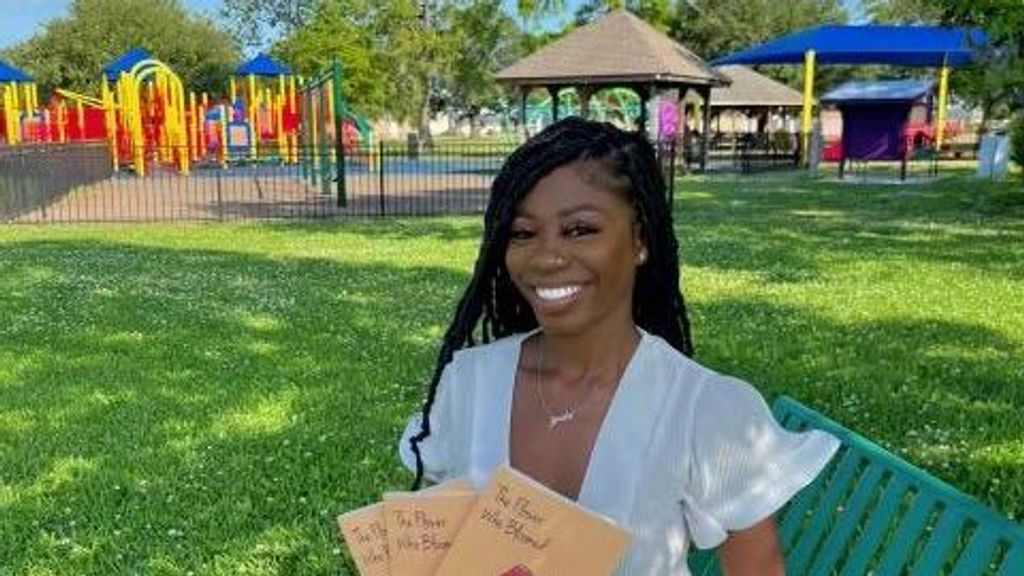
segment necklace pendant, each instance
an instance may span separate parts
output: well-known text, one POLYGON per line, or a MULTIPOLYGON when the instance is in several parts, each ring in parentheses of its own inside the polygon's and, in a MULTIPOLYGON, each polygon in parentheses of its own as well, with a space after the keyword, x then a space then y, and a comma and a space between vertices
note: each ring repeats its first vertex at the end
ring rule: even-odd
POLYGON ((573 420, 574 416, 574 411, 570 410, 563 411, 563 413, 551 416, 549 416, 549 431, 553 430, 560 424, 573 420))

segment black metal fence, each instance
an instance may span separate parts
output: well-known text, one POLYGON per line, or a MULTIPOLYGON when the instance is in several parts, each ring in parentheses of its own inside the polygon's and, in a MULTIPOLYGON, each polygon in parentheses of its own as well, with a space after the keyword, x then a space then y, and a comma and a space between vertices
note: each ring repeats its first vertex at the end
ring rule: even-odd
POLYGON ((111 158, 108 147, 102 143, 81 143, 65 145, 30 145, 15 147, 0 146, 0 221, 15 220, 31 215, 39 219, 45 220, 53 216, 48 211, 54 204, 58 204, 70 190, 91 186, 113 177, 111 158))
POLYGON ((114 172, 108 147, 101 145, 78 145, 36 150, 13 148, 0 151, 0 222, 90 222, 199 220, 361 218, 394 215, 408 216, 483 212, 491 182, 515 144, 475 144, 439 144, 428 151, 387 144, 348 151, 340 159, 332 149, 304 149, 262 158, 196 159, 184 174, 175 160, 182 151, 168 150, 147 154, 145 177, 130 169, 114 172))
MULTIPOLYGON (((332 148, 306 148, 282 152, 272 148, 261 158, 236 157, 191 159, 186 174, 180 159, 187 151, 168 149, 146 153, 144 177, 129 166, 115 173, 109 148, 103 143, 0 149, 0 221, 33 223, 46 222, 128 222, 139 221, 356 218, 477 213, 484 211, 493 179, 518 142, 448 142, 441 140, 428 147, 399 143, 379 143, 371 148, 348 149, 340 159, 332 148)), ((681 149, 673 141, 657 146, 667 182, 674 182, 681 149)))

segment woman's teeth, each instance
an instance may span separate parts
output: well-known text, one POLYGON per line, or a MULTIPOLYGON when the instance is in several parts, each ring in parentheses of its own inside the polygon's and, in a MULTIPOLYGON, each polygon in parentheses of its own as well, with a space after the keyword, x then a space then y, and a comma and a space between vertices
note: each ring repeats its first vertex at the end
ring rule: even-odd
POLYGON ((548 301, 556 301, 568 298, 578 293, 582 288, 578 285, 571 285, 569 286, 551 288, 537 287, 535 289, 537 295, 541 300, 548 301))

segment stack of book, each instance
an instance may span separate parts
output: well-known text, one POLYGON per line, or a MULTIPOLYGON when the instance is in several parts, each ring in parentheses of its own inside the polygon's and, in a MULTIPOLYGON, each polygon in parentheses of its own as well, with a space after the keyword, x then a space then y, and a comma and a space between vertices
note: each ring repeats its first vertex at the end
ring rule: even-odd
POLYGON ((361 576, 563 576, 568 575, 611 576, 630 541, 628 533, 608 520, 585 510, 576 504, 510 467, 499 468, 482 492, 475 492, 469 482, 460 480, 438 485, 419 492, 386 493, 382 502, 338 516, 338 524, 361 576))

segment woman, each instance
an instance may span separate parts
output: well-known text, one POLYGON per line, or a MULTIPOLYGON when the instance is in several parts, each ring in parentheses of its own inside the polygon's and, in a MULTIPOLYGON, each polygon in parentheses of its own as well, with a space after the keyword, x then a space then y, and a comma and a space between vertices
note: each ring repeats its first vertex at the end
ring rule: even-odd
POLYGON ((715 373, 691 361, 692 349, 684 301, 680 291, 677 245, 663 181, 651 147, 641 135, 622 132, 610 125, 572 118, 557 122, 527 142, 510 157, 495 180, 485 218, 484 235, 474 273, 446 333, 422 415, 412 420, 400 444, 403 461, 416 472, 416 484, 465 476, 482 486, 498 466, 508 463, 556 491, 629 530, 634 538, 617 575, 685 575, 687 546, 716 547, 726 574, 782 574, 784 567, 771 515, 823 468, 837 447, 835 439, 819 431, 791 435, 777 425, 760 395, 750 385, 715 373))

